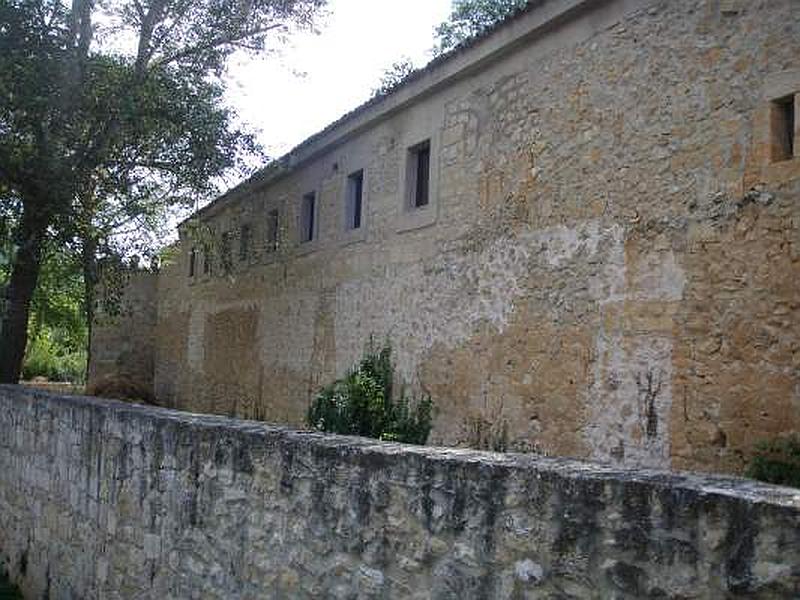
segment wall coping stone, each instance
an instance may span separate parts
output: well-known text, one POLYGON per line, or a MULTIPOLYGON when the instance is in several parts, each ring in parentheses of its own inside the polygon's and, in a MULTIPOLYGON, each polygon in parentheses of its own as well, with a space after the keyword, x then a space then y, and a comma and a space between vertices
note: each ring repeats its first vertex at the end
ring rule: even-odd
POLYGON ((800 511, 800 490, 733 476, 646 468, 618 467, 603 462, 515 453, 501 453, 449 447, 423 446, 381 441, 362 437, 335 435, 218 415, 191 413, 165 408, 148 406, 109 399, 75 395, 67 396, 23 386, 0 384, 0 396, 22 403, 45 403, 50 408, 92 409, 96 414, 106 412, 122 419, 128 418, 183 425, 199 430, 220 431, 266 442, 286 442, 303 446, 314 446, 333 451, 343 456, 384 457, 389 459, 404 455, 415 455, 426 460, 441 463, 462 463, 494 469, 535 471, 542 475, 552 474, 564 479, 620 482, 647 485, 657 489, 671 488, 693 493, 700 497, 724 497, 743 500, 753 504, 768 505, 800 511))

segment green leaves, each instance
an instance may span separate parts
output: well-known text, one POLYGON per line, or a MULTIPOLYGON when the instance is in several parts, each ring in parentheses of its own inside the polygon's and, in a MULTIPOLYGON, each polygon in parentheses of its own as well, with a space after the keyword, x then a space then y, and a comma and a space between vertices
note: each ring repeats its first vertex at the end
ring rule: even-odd
POLYGON ((435 30, 437 41, 434 51, 437 54, 442 54, 454 48, 464 42, 483 33, 488 28, 517 10, 524 8, 528 4, 527 0, 453 0, 452 10, 449 19, 438 26, 435 30))
POLYGON ((371 345, 363 359, 342 379, 337 380, 322 390, 314 400, 308 410, 307 421, 310 426, 321 431, 350 435, 357 435, 391 441, 419 444, 425 444, 432 427, 432 401, 428 396, 415 401, 408 400, 402 390, 399 398, 394 400, 392 390, 393 371, 390 346, 386 345, 377 353, 371 345))
POLYGON ((390 67, 385 70, 377 87, 372 90, 372 97, 384 95, 389 93, 410 75, 415 69, 413 62, 409 57, 404 57, 399 60, 394 62, 390 67))
POLYGON ((757 443, 752 460, 746 471, 747 476, 764 482, 800 488, 800 435, 795 434, 757 443))

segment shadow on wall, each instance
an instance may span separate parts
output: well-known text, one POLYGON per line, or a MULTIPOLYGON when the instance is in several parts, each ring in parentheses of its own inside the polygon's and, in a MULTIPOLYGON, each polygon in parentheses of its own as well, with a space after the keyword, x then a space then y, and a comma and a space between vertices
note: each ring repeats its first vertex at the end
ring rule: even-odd
POLYGON ((122 375, 110 375, 102 378, 98 381, 89 383, 86 388, 87 395, 120 400, 144 404, 155 406, 159 405, 149 388, 149 385, 138 382, 129 377, 122 375))

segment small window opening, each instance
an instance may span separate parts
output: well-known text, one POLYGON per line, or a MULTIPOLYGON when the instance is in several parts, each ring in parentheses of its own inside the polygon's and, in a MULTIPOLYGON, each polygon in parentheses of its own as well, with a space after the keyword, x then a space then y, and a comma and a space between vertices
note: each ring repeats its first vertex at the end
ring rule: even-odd
POLYGON ((420 208, 428 205, 429 201, 430 173, 430 141, 428 140, 409 149, 409 178, 408 180, 410 193, 409 204, 412 208, 420 208))
POLYGON ((231 271, 232 267, 232 235, 230 231, 227 231, 222 234, 220 251, 222 267, 226 273, 231 271))
POLYGON ((347 179, 346 200, 346 210, 347 228, 352 230, 361 228, 362 218, 363 196, 363 169, 349 175, 347 179))
POLYGON ((196 248, 192 247, 190 251, 189 258, 189 277, 195 277, 196 268, 197 252, 196 248))
POLYGON ((795 95, 791 95, 772 102, 771 120, 772 132, 772 158, 774 162, 788 160, 794 158, 795 154, 795 128, 796 124, 795 103, 795 95))
POLYGON ((246 261, 250 252, 251 226, 246 224, 240 227, 239 250, 239 261, 241 262, 246 261))
POLYGON ((210 274, 212 270, 212 260, 211 251, 209 245, 204 245, 203 250, 203 273, 206 275, 210 274))
POLYGON ((278 248, 279 220, 279 211, 276 209, 268 211, 266 225, 266 250, 269 252, 275 252, 278 248))
POLYGON ((303 196, 301 210, 300 237, 300 242, 309 242, 313 240, 315 236, 315 228, 316 196, 314 192, 310 192, 303 196))

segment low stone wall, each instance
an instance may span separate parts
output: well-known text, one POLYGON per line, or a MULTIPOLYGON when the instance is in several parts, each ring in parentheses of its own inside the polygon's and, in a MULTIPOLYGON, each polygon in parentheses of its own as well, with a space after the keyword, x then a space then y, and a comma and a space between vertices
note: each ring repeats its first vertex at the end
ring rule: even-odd
POLYGON ((800 595, 800 492, 734 478, 620 469, 585 462, 401 445, 310 433, 220 417, 196 415, 82 397, 61 397, 22 387, 0 386, 0 555, 7 570, 29 598, 498 598, 788 598, 800 595))

